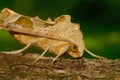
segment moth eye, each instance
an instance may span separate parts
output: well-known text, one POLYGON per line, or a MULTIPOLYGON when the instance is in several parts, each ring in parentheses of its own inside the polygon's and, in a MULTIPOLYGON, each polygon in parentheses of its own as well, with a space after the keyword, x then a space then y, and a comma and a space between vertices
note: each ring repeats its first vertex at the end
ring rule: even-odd
POLYGON ((71 48, 72 51, 74 52, 78 51, 78 46, 76 45, 72 45, 71 48))

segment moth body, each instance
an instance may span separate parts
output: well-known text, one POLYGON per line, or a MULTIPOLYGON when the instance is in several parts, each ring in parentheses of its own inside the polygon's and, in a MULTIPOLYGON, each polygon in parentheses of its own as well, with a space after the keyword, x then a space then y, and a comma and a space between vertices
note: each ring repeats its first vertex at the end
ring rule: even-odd
POLYGON ((61 41, 53 40, 45 38, 36 37, 27 35, 24 35, 16 33, 16 35, 14 32, 13 36, 21 43, 27 45, 28 43, 32 43, 33 41, 33 44, 32 45, 40 48, 44 50, 48 48, 49 47, 50 47, 48 51, 56 54, 57 56, 61 51, 62 53, 60 54, 68 53, 66 54, 72 53, 70 55, 75 58, 80 57, 78 56, 82 56, 78 54, 78 47, 74 47, 76 46, 72 44, 70 44, 70 42, 61 41))
POLYGON ((80 30, 80 26, 78 24, 72 23, 71 22, 71 17, 68 15, 63 15, 57 18, 53 21, 52 22, 49 18, 47 21, 40 19, 39 18, 39 17, 32 18, 32 17, 25 16, 17 13, 7 8, 4 8, 0 13, 0 29, 2 29, 7 30, 11 32, 14 38, 15 37, 21 43, 26 45, 32 42, 34 43, 32 45, 43 49, 44 50, 48 47, 50 47, 48 51, 51 52, 55 53, 56 55, 63 54, 66 52, 70 54, 72 57, 77 58, 82 56, 84 52, 85 47, 84 44, 82 33, 80 30))

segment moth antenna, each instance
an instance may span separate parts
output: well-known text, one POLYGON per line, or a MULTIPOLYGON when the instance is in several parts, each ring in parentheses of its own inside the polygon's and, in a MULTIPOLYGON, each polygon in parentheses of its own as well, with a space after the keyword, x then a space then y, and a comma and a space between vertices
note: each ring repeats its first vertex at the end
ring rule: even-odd
POLYGON ((85 51, 92 56, 96 58, 106 59, 104 57, 97 55, 93 53, 86 48, 85 47, 85 51))

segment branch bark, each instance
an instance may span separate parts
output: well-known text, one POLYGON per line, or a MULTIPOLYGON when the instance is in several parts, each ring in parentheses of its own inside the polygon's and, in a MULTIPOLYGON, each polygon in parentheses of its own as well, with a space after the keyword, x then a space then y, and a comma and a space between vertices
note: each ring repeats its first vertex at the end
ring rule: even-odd
POLYGON ((48 57, 49 58, 43 59, 41 59, 33 65, 32 62, 35 60, 36 54, 28 54, 23 56, 19 55, 13 55, 0 53, 0 80, 2 79, 3 80, 120 80, 120 59, 113 60, 109 59, 110 60, 104 59, 106 60, 100 59, 88 59, 84 58, 78 59, 60 59, 58 60, 51 66, 52 59, 48 57))

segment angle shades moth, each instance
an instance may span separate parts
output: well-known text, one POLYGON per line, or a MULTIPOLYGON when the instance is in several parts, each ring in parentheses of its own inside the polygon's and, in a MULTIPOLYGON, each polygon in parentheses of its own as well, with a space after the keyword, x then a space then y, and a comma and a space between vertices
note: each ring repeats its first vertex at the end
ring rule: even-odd
MULTIPOLYGON (((88 50, 85 48, 85 44, 84 44, 82 32, 81 33, 79 24, 73 23, 71 21, 71 16, 69 15, 63 15, 59 17, 58 17, 54 20, 53 21, 49 18, 48 20, 43 20, 38 17, 31 17, 19 14, 7 8, 4 8, 0 13, 0 29, 7 30, 8 30, 13 37, 21 43, 27 45, 27 49, 30 46, 32 45, 43 49, 44 50, 46 51, 41 55, 44 55, 48 50, 48 52, 52 52, 56 54, 57 55, 54 59, 53 62, 60 56, 65 53, 67 53, 71 55, 72 57, 77 58, 82 56, 84 52, 85 51, 86 51, 93 56, 99 58, 103 58, 100 56, 96 55, 92 53, 88 50)), ((22 50, 19 51, 24 51, 26 48, 26 47, 22 50)), ((40 59, 38 57, 38 59, 36 61, 40 59)), ((14 53, 14 52, 15 51, 11 52, 14 53)), ((6 53, 8 52, 3 52, 6 53)))

